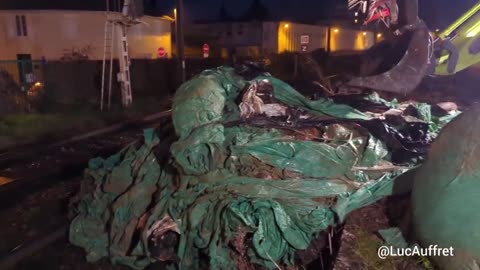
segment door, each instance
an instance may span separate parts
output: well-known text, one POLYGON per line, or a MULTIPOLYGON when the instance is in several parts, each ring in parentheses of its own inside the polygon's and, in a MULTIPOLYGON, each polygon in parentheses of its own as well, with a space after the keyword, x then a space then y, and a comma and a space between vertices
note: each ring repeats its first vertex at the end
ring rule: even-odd
POLYGON ((33 75, 33 67, 32 63, 31 54, 17 54, 18 67, 19 73, 20 83, 24 84, 25 83, 33 83, 34 80, 33 75))

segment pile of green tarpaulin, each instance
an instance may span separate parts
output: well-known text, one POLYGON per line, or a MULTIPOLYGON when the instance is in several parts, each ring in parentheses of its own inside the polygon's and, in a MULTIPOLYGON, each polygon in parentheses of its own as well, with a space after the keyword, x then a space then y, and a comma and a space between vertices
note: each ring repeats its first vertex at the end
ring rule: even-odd
POLYGON ((172 120, 178 139, 171 145, 166 162, 160 162, 166 155, 155 151, 162 142, 153 130, 145 130, 145 139, 142 145, 132 144, 119 153, 105 160, 98 158, 91 161, 86 173, 83 192, 70 228, 70 242, 86 249, 88 261, 96 261, 107 256, 113 262, 141 269, 156 261, 170 261, 180 269, 198 269, 206 263, 210 269, 235 269, 243 262, 268 268, 293 265, 296 251, 307 249, 320 232, 343 221, 349 212, 367 205, 394 192, 394 178, 418 165, 437 131, 455 114, 433 117, 428 106, 424 104, 414 104, 409 108, 383 100, 374 95, 363 97, 364 101, 389 108, 374 113, 357 109, 352 105, 340 104, 326 98, 311 101, 285 83, 264 73, 248 81, 240 71, 225 66, 217 69, 205 71, 180 87, 174 98, 172 120))

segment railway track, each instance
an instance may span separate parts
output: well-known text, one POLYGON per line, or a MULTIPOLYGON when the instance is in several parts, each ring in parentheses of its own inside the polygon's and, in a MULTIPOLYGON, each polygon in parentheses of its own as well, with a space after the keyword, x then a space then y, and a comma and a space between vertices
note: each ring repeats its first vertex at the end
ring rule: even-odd
MULTIPOLYGON (((143 138, 143 128, 155 128, 162 139, 161 143, 156 151, 158 155, 167 156, 162 153, 169 150, 169 146, 176 138, 173 129, 169 110, 164 112, 147 117, 135 123, 130 123, 75 137, 65 141, 45 146, 37 146, 34 150, 12 155, 13 161, 6 159, 6 155, 1 156, 4 163, 0 168, 0 176, 11 181, 4 181, 0 186, 0 212, 5 223, 0 226, 0 231, 11 232, 1 236, 5 239, 6 246, 0 245, 0 269, 19 269, 14 267, 26 260, 30 260, 35 253, 41 253, 54 244, 63 246, 79 256, 78 251, 68 244, 67 230, 69 221, 68 212, 68 202, 75 193, 75 189, 80 185, 82 173, 91 158, 99 156, 106 157, 116 152, 127 144, 143 138), (27 215, 36 206, 41 213, 39 219, 28 218, 21 226, 33 231, 23 234, 21 229, 15 224, 7 224, 9 220, 16 223, 22 214, 27 215), (56 199, 52 200, 45 196, 45 190, 51 190, 56 199), (19 235, 11 238, 4 236, 19 235)), ((32 265, 27 263, 26 269, 30 269, 32 265)))
MULTIPOLYGON (((5 213, 0 212, 0 218, 5 224, 0 224, 0 239, 4 239, 6 245, 0 245, 0 269, 15 269, 20 270, 36 268, 41 269, 62 269, 123 270, 128 268, 113 265, 106 261, 102 261, 91 264, 85 261, 85 255, 83 250, 68 243, 68 227, 71 217, 68 212, 68 203, 76 194, 81 182, 81 174, 89 159, 98 155, 107 156, 117 151, 127 143, 141 138, 143 134, 140 127, 135 130, 127 130, 118 133, 69 142, 55 147, 49 147, 50 150, 40 153, 49 153, 50 157, 45 162, 36 160, 34 170, 23 179, 18 179, 7 184, 0 186, 0 207, 5 213), (58 159, 60 164, 46 169, 45 166, 58 159), (39 212, 36 217, 29 212, 39 212), (58 149, 59 153, 52 153, 53 149, 58 149), (25 213, 26 218, 17 216, 25 213), (110 139, 112 144, 106 145, 110 139), (13 207, 13 201, 18 203, 13 207), (25 195, 30 197, 22 199, 25 195), (24 224, 11 224, 20 222, 24 224), (34 207, 39 209, 30 209, 34 207)), ((156 120, 156 124, 142 127, 155 127, 160 138, 160 143, 155 149, 155 154, 158 160, 167 161, 171 143, 177 139, 173 131, 173 126, 170 118, 167 114, 156 120)), ((160 262, 146 269, 167 269, 160 262)), ((332 254, 322 253, 322 257, 326 256, 325 263, 331 263, 332 254)), ((323 246, 325 235, 315 241, 323 246)))
POLYGON ((167 110, 150 115, 140 119, 135 119, 127 121, 104 128, 79 135, 60 141, 46 144, 44 143, 34 145, 30 144, 23 146, 15 147, 3 152, 0 152, 0 170, 8 167, 16 163, 33 158, 46 152, 48 152, 55 148, 69 145, 91 139, 113 134, 117 132, 124 132, 129 130, 138 129, 151 125, 154 121, 171 115, 171 110, 167 110))
POLYGON ((168 128, 171 123, 170 119, 171 111, 167 110, 135 121, 129 121, 100 130, 77 136, 63 141, 45 145, 35 146, 30 149, 24 149, 17 151, 12 151, 0 154, 0 210, 10 206, 20 199, 34 191, 47 187, 64 180, 80 176, 91 158, 99 156, 106 157, 116 152, 129 143, 142 138, 142 129, 147 128, 154 128, 161 129, 168 128))

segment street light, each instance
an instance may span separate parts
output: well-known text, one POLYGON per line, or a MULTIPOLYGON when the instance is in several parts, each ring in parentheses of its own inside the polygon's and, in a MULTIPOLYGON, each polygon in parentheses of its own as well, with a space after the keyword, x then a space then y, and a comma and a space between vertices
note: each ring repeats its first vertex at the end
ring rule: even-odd
POLYGON ((180 81, 181 83, 185 82, 186 76, 185 50, 184 37, 184 7, 183 0, 176 0, 176 9, 174 9, 176 16, 175 20, 176 22, 176 41, 177 51, 176 49, 178 61, 180 74, 180 81))
POLYGON ((333 31, 334 33, 338 33, 339 31, 339 29, 335 28, 333 31))
POLYGON ((284 28, 288 29, 289 28, 289 24, 287 22, 284 26, 284 28))
POLYGON ((367 32, 363 32, 363 36, 366 36, 367 34, 367 32))
POLYGON ((381 32, 380 34, 379 32, 377 35, 377 38, 381 38, 382 36, 381 32))

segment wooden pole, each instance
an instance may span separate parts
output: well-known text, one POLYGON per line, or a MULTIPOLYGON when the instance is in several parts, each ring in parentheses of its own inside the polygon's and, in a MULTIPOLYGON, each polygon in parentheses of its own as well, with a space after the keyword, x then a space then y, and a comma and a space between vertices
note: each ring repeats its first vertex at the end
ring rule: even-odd
POLYGON ((298 66, 299 56, 297 55, 299 55, 296 51, 294 54, 294 78, 296 78, 298 74, 298 66))

